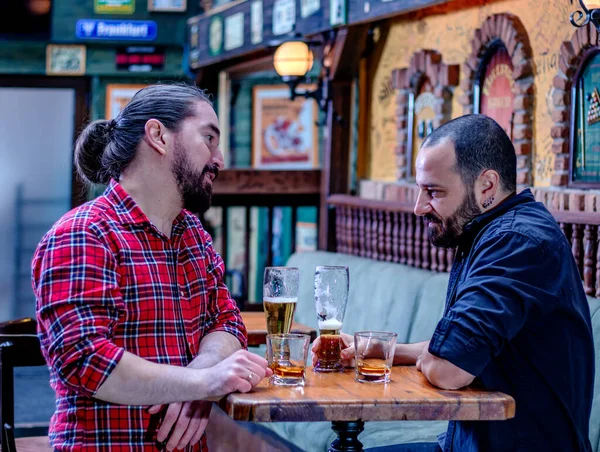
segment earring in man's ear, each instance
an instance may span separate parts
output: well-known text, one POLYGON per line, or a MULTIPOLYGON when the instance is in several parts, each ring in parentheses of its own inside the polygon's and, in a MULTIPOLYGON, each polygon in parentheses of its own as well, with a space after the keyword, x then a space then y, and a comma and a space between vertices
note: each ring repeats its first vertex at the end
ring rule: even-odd
POLYGON ((493 196, 489 196, 482 204, 482 207, 485 208, 487 208, 492 205, 493 201, 494 201, 494 197, 493 196))

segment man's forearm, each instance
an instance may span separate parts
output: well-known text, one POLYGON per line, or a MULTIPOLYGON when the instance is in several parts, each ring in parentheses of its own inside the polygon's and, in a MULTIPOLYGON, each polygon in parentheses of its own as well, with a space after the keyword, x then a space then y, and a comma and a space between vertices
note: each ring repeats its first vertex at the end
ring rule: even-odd
POLYGON ((242 348, 241 344, 236 337, 229 333, 221 331, 217 331, 208 334, 201 340, 198 354, 194 360, 187 366, 198 369, 210 367, 216 364, 242 348))
POLYGON ((128 405, 151 405, 205 399, 210 397, 208 379, 203 370, 153 363, 126 351, 117 365, 108 377, 96 392, 95 398, 112 403, 128 405))
POLYGON ((424 342, 409 344, 396 344, 395 348, 393 365, 415 365, 418 357, 420 356, 424 348, 428 341, 422 341, 424 342))

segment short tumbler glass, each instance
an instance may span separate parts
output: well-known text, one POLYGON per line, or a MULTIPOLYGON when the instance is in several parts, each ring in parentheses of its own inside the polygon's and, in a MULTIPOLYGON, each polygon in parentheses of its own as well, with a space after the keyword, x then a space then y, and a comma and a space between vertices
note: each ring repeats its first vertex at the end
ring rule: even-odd
POLYGON ((300 385, 304 385, 305 379, 305 372, 310 340, 310 336, 305 334, 269 334, 267 337, 267 359, 269 366, 273 371, 270 382, 275 385, 293 386, 300 385))
POLYGON ((390 381, 391 368, 393 363, 397 334, 392 332, 385 332, 365 331, 354 333, 355 357, 355 379, 360 382, 371 383, 386 383, 390 381))

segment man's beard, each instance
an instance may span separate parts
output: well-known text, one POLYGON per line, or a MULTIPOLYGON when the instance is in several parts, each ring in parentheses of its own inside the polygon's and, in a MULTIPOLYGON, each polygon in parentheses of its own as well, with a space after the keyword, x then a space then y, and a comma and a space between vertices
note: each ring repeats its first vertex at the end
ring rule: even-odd
POLYGON ((428 226, 428 236, 431 243, 435 246, 443 248, 455 248, 463 232, 463 227, 473 219, 482 213, 476 201, 474 191, 470 189, 462 203, 450 217, 444 220, 433 214, 428 214, 424 215, 424 220, 431 223, 428 226))
POLYGON ((214 165, 207 164, 201 172, 193 169, 191 164, 187 156, 185 147, 181 143, 177 142, 175 147, 172 171, 175 177, 183 203, 183 208, 198 214, 203 214, 211 207, 212 193, 212 184, 207 181, 207 173, 212 172, 217 177, 219 169, 214 165))

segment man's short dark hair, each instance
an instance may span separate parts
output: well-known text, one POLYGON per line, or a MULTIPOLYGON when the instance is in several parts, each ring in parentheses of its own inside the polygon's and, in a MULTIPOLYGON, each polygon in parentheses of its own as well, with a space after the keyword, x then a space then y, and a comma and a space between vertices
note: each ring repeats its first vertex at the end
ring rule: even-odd
POLYGON ((454 144, 457 162, 456 169, 466 186, 473 187, 475 181, 483 171, 491 169, 499 172, 502 188, 510 193, 516 192, 516 155, 514 147, 509 137, 496 121, 484 115, 467 115, 455 119, 441 126, 429 135, 422 144, 423 148, 433 147, 443 141, 448 140, 454 144))

